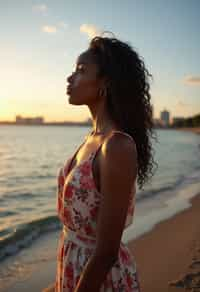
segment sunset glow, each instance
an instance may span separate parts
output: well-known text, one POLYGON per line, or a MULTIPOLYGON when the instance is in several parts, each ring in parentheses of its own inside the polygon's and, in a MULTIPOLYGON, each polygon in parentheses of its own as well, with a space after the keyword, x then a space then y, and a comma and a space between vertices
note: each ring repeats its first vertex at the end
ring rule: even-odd
POLYGON ((70 74, 79 54, 87 48, 90 38, 103 31, 109 30, 122 40, 130 43, 139 53, 143 57, 147 67, 154 78, 151 84, 152 102, 154 106, 154 117, 159 117, 160 111, 165 108, 174 116, 190 116, 200 112, 200 81, 199 63, 200 39, 195 37, 198 33, 198 12, 200 8, 200 3, 196 1, 183 1, 169 2, 159 1, 153 4, 147 1, 128 1, 128 4, 123 6, 120 1, 116 1, 114 14, 112 3, 104 1, 95 4, 91 1, 87 1, 82 8, 82 2, 72 2, 62 0, 57 3, 52 1, 41 3, 34 1, 16 1, 9 5, 9 1, 2 2, 0 12, 1 25, 0 30, 1 35, 0 46, 0 78, 1 82, 0 91, 0 121, 14 121, 16 115, 31 116, 43 116, 46 121, 57 121, 72 120, 82 121, 91 116, 86 106, 77 106, 69 105, 68 98, 65 93, 66 87, 66 77, 70 74))

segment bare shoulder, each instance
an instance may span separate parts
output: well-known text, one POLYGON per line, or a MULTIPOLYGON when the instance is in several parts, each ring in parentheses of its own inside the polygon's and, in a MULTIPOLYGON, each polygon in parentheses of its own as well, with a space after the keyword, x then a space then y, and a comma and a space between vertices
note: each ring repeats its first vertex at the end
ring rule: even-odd
POLYGON ((132 138, 125 134, 117 132, 113 132, 110 136, 106 138, 102 147, 102 152, 105 159, 111 160, 114 162, 122 162, 127 163, 128 161, 131 163, 136 163, 137 161, 137 153, 136 144, 133 138, 132 138))

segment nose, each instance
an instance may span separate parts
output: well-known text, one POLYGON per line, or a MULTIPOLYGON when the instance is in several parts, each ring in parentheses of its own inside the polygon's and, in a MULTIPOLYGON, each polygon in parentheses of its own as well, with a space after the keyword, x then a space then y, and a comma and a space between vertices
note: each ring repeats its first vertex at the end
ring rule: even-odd
POLYGON ((66 78, 66 81, 69 83, 73 82, 72 81, 73 76, 73 72, 71 75, 66 78))

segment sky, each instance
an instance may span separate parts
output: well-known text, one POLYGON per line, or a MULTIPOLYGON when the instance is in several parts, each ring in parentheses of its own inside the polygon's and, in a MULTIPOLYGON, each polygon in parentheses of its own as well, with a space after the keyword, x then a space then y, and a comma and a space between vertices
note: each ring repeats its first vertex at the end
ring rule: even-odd
POLYGON ((169 111, 171 117, 187 117, 200 113, 200 0, 192 0, 94 0, 43 0, 0 0, 0 120, 15 120, 16 115, 27 117, 43 116, 46 121, 83 121, 91 116, 88 107, 84 105, 78 106, 69 104, 66 92, 66 79, 73 70, 78 56, 87 49, 90 39, 103 31, 111 31, 118 38, 132 45, 143 59, 147 68, 153 76, 150 89, 154 111, 154 118, 160 118, 160 111, 165 109, 169 111))

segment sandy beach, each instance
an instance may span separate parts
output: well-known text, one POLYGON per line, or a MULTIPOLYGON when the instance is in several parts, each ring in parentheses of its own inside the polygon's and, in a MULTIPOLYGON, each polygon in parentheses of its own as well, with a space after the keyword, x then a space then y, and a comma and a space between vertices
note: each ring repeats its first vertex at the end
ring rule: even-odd
MULTIPOLYGON (((156 225, 152 231, 148 232, 135 240, 128 243, 128 245, 135 257, 136 261, 142 290, 142 292, 172 292, 191 291, 196 292, 200 291, 200 222, 199 218, 200 210, 200 193, 191 200, 192 206, 171 218, 156 225)), ((20 281, 16 283, 11 287, 4 291, 26 292, 24 291, 34 292, 38 292, 47 287, 55 280, 56 264, 56 253, 58 236, 59 232, 52 232, 40 239, 32 251, 34 257, 34 249, 45 247, 49 248, 49 252, 51 255, 50 260, 43 261, 38 266, 27 278, 25 281, 20 281)))
POLYGON ((145 234, 129 244, 130 249, 134 252, 138 268, 142 290, 142 292, 172 292, 191 291, 196 292, 200 291, 200 214, 200 194, 191 200, 192 206, 171 218, 156 225, 154 229, 150 232, 145 234))

